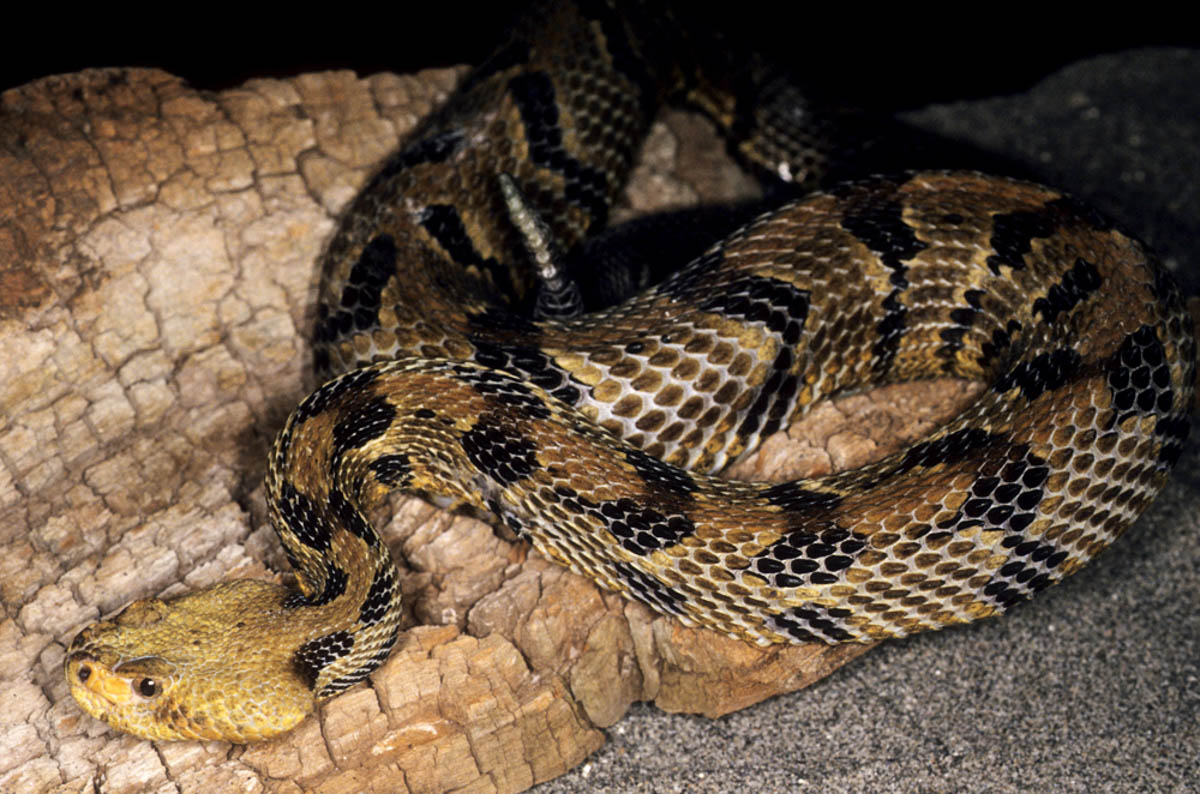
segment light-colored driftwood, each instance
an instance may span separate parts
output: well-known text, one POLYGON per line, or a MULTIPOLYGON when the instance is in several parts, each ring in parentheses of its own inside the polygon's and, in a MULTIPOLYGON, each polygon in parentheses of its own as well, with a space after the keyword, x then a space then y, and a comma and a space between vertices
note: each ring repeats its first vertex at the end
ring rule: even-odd
MULTIPOLYGON (((398 498, 385 536, 411 568, 404 581, 416 624, 372 681, 337 697, 288 737, 247 749, 219 743, 152 744, 115 734, 77 709, 60 674, 65 644, 79 627, 139 596, 169 594, 236 576, 269 576, 287 566, 264 516, 261 482, 269 440, 309 387, 307 333, 315 291, 317 259, 340 211, 375 165, 454 84, 459 71, 362 78, 343 72, 253 82, 219 94, 199 94, 165 72, 93 71, 38 81, 0 97, 0 618, 0 791, 94 790, 110 791, 518 791, 581 763, 634 700, 652 700, 668 710, 720 715, 809 684, 865 650, 864 646, 759 649, 662 619, 544 561, 476 520, 444 514, 419 501, 398 498)), ((742 476, 796 476, 855 466, 927 430, 966 396, 966 386, 951 384, 905 386, 822 405, 787 437, 772 439, 742 476)), ((753 190, 702 119, 671 113, 652 135, 623 213, 731 198, 753 190)))

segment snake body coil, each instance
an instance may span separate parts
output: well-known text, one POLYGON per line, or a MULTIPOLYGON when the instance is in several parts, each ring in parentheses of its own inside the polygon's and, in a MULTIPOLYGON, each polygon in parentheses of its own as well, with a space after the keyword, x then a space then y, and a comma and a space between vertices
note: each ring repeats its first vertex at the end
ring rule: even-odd
MULTIPOLYGON (((290 729, 324 698, 362 679, 386 658, 400 630, 400 595, 391 554, 364 517, 365 509, 395 487, 493 514, 548 557, 663 613, 757 643, 864 641, 918 632, 996 614, 1075 571, 1128 527, 1162 487, 1188 433, 1194 362, 1192 326, 1171 280, 1140 244, 1079 203, 1042 186, 970 173, 934 172, 853 182, 789 204, 751 223, 666 280, 619 306, 586 317, 534 321, 518 310, 531 304, 536 284, 497 180, 506 173, 564 250, 603 224, 657 106, 672 95, 706 109, 746 156, 759 162, 783 147, 778 137, 747 134, 757 113, 675 56, 666 22, 648 14, 632 21, 594 3, 558 4, 531 15, 384 167, 353 204, 327 252, 315 335, 318 373, 336 375, 300 404, 275 442, 267 482, 272 519, 296 572, 299 591, 260 581, 232 582, 169 601, 147 599, 83 631, 70 646, 65 670, 75 696, 89 713, 142 737, 259 740, 290 729), (852 473, 775 485, 727 482, 709 476, 824 396, 879 383, 946 375, 984 380, 990 385, 960 417, 902 453, 852 473)), ((795 176, 820 166, 822 148, 809 146, 775 171, 795 176)))

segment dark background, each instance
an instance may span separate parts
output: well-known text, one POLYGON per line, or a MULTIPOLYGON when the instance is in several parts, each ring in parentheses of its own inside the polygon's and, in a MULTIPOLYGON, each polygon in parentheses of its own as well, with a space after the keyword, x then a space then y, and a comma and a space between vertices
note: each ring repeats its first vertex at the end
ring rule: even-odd
MULTIPOLYGON (((184 12, 164 6, 140 10, 107 4, 84 10, 31 9, 32 19, 9 33, 30 38, 19 58, 9 55, 0 67, 0 90, 43 76, 102 66, 155 66, 185 78, 196 87, 216 90, 234 86, 251 77, 283 77, 315 70, 351 69, 362 75, 383 71, 402 73, 422 68, 478 62, 522 2, 503 0, 490 4, 453 3, 377 5, 371 8, 332 4, 291 16, 256 8, 223 9, 205 17, 203 4, 184 12)), ((1181 19, 1150 15, 1148 19, 1077 13, 1057 20, 1043 14, 981 4, 933 13, 910 8, 868 9, 848 2, 831 9, 798 11, 795 5, 750 0, 703 13, 710 25, 736 39, 748 40, 779 63, 789 63, 797 74, 849 102, 879 109, 913 108, 937 102, 1019 92, 1065 64, 1093 54, 1156 44, 1196 44, 1200 39, 1181 19)))

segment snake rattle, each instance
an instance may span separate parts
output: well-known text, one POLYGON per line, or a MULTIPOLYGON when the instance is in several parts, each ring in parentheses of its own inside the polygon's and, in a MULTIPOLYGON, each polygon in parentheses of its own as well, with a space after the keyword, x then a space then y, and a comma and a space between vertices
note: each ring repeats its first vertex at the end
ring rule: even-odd
POLYGON ((266 481, 270 516, 296 575, 296 587, 255 580, 231 581, 169 600, 145 599, 83 630, 69 646, 64 673, 82 709, 116 728, 149 739, 262 740, 290 730, 324 699, 362 680, 388 657, 401 625, 400 591, 391 553, 363 515, 392 488, 490 514, 552 560, 667 615, 755 643, 871 641, 993 616, 1074 572, 1128 528, 1162 488, 1188 434, 1194 372, 1193 328, 1171 279, 1143 246, 1089 208, 1047 187, 974 173, 926 172, 845 183, 764 214, 664 280, 615 307, 584 315, 556 272, 559 255, 602 227, 658 106, 679 99, 705 110, 748 161, 775 162, 774 172, 799 180, 820 169, 826 150, 805 137, 763 134, 759 110, 695 70, 668 19, 634 5, 580 1, 545 5, 529 15, 382 167, 348 210, 325 255, 314 338, 317 375, 331 377, 297 407, 274 443, 266 481), (847 390, 934 376, 970 377, 989 385, 963 414, 910 448, 857 471, 775 485, 718 480, 711 475, 824 397, 847 390))

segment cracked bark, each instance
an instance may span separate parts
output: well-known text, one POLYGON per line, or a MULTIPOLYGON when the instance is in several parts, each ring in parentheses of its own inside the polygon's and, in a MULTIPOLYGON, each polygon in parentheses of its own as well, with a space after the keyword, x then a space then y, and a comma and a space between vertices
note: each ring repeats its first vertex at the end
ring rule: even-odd
MULTIPOLYGON (((208 791, 229 788, 280 791, 519 791, 581 763, 634 700, 652 700, 664 709, 717 716, 816 681, 867 648, 810 646, 761 650, 662 618, 573 576, 468 518, 445 514, 417 500, 395 498, 385 537, 413 569, 403 579, 416 623, 372 681, 333 700, 286 738, 248 748, 219 743, 154 744, 115 734, 77 709, 60 674, 65 644, 82 625, 139 597, 180 592, 237 576, 273 576, 287 565, 264 515, 261 482, 269 443, 289 411, 312 388, 307 340, 317 276, 315 263, 340 211, 382 157, 452 88, 460 70, 358 79, 348 71, 257 81, 217 94, 197 93, 172 76, 153 70, 98 70, 42 80, 0 95, 0 600, 0 790, 208 791)), ((739 469, 740 476, 787 478, 856 466, 924 433, 969 398, 969 386, 945 382, 899 386, 824 404, 739 469)), ((734 198, 754 190, 701 119, 671 112, 650 137, 623 213, 734 198)))

